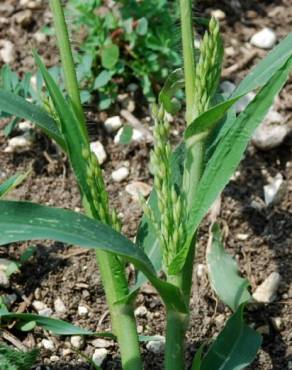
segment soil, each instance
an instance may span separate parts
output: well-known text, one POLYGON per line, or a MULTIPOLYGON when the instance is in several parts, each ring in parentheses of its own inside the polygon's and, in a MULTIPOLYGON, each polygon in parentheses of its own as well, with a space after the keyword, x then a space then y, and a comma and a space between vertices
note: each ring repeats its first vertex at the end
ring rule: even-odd
MULTIPOLYGON (((253 291, 271 272, 278 271, 282 277, 277 297, 273 303, 254 307, 248 311, 248 319, 253 326, 263 332, 263 344, 256 360, 248 369, 253 370, 284 370, 292 360, 291 330, 292 322, 291 248, 292 244, 292 166, 291 155, 292 141, 289 137, 279 148, 263 153, 250 145, 238 170, 223 193, 220 220, 224 230, 226 248, 236 259, 243 274, 248 277, 253 291), (287 184, 285 193, 276 205, 255 209, 251 202, 263 203, 263 186, 278 173, 282 173, 287 184), (272 318, 281 317, 281 328, 273 327, 272 318)), ((61 318, 85 328, 100 331, 110 330, 110 322, 94 253, 54 243, 40 241, 35 256, 21 267, 21 272, 12 278, 10 288, 0 290, 0 294, 16 293, 18 298, 11 308, 14 312, 24 303, 24 295, 28 300, 26 312, 34 312, 31 303, 35 298, 53 309, 55 299, 60 297, 68 310, 61 318), (80 303, 89 308, 89 314, 85 319, 78 316, 78 307, 80 303)), ((292 8, 291 0, 275 1, 223 1, 201 1, 198 6, 198 13, 208 14, 211 10, 220 8, 227 14, 227 18, 221 22, 225 46, 229 51, 224 64, 224 76, 232 81, 239 81, 266 52, 248 46, 247 42, 253 33, 265 26, 272 28, 280 39, 292 28, 292 8)), ((0 150, 1 154, 0 173, 1 178, 32 168, 31 173, 26 182, 10 194, 8 198, 26 200, 77 210, 81 209, 78 189, 65 157, 57 151, 55 146, 37 131, 32 149, 20 154, 5 154, 6 139, 0 131, 0 150)), ((151 145, 146 143, 133 143, 127 146, 113 144, 113 136, 104 132, 102 122, 107 114, 99 114, 90 108, 88 114, 91 138, 101 140, 105 146, 108 158, 103 167, 107 186, 112 204, 118 209, 122 217, 124 233, 129 237, 134 237, 141 214, 140 207, 125 190, 126 184, 134 179, 152 184, 148 163, 151 145), (124 162, 129 163, 130 177, 120 184, 112 182, 110 174, 124 162)), ((33 70, 33 62, 29 48, 25 47, 30 42, 35 43, 48 65, 54 65, 58 59, 52 38, 48 38, 47 43, 38 45, 32 36, 40 27, 52 21, 46 5, 32 12, 32 20, 24 27, 15 24, 15 15, 21 8, 18 1, 4 0, 0 5, 1 17, 5 18, 6 25, 0 29, 0 39, 10 39, 16 46, 16 59, 13 65, 19 72, 33 70)), ((230 311, 216 299, 210 288, 207 276, 199 277, 194 273, 194 289, 191 301, 191 319, 187 337, 187 358, 189 367, 194 353, 201 344, 216 335, 223 326, 224 319, 230 316, 230 311)), ((27 347, 39 346, 42 338, 51 338, 55 347, 53 352, 41 349, 38 365, 38 369, 66 370, 89 369, 89 365, 70 349, 70 338, 55 337, 40 329, 28 334, 9 329, 27 347)), ((144 335, 164 334, 165 314, 163 306, 153 289, 146 285, 137 297, 137 306, 144 305, 148 311, 147 318, 138 318, 138 325, 144 335)), ((291 81, 286 86, 276 103, 278 111, 291 123, 292 111, 292 86, 291 81)), ((0 247, 0 257, 16 259, 31 242, 0 247)), ((204 255, 208 237, 208 225, 206 220, 201 228, 196 263, 205 263, 204 255)), ((162 369, 163 358, 148 351, 143 347, 145 369, 154 370, 162 369)), ((109 355, 103 365, 103 369, 121 369, 117 346, 112 343, 109 355)), ((148 107, 140 107, 137 100, 137 114, 147 128, 148 107)), ((174 123, 173 140, 177 142, 183 128, 179 121, 174 123)), ((95 351, 90 338, 85 341, 83 351, 90 356, 95 351)))

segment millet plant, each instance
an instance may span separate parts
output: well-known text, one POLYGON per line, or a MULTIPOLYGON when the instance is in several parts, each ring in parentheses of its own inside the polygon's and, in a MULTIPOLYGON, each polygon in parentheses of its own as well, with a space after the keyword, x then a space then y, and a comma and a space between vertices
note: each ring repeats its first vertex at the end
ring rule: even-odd
MULTIPOLYGON (((60 0, 50 0, 66 85, 67 97, 63 95, 36 52, 35 58, 44 79, 50 98, 50 109, 33 105, 22 98, 4 90, 0 90, 0 109, 10 114, 33 121, 58 144, 68 157, 79 187, 85 215, 67 210, 44 206, 28 202, 0 201, 0 245, 26 240, 49 239, 96 250, 96 256, 111 316, 112 334, 119 344, 123 370, 142 370, 139 341, 134 314, 134 301, 141 285, 148 281, 155 287, 165 305, 167 320, 166 327, 165 370, 185 370, 185 340, 190 314, 189 306, 198 226, 222 191, 238 165, 254 130, 262 121, 288 77, 292 64, 292 34, 288 35, 264 60, 259 63, 230 96, 221 95, 218 91, 222 63, 223 49, 218 22, 214 19, 210 20, 200 47, 200 55, 194 54, 194 30, 192 22, 191 0, 180 0, 181 28, 184 67, 170 74, 153 109, 154 127, 154 148, 151 154, 151 166, 154 176, 154 188, 148 201, 141 200, 144 213, 134 243, 121 234, 121 222, 116 211, 110 207, 100 165, 90 149, 85 117, 83 112, 65 20, 60 0), (183 88, 185 92, 185 116, 186 126, 181 143, 173 151, 169 143, 170 124, 167 113, 175 114, 181 107, 175 99, 176 91, 183 88), (250 91, 256 91, 256 96, 243 112, 236 116, 232 105, 250 91), (130 287, 125 272, 126 262, 134 264, 137 270, 136 284, 130 287)), ((244 322, 244 307, 251 299, 247 281, 238 275, 234 260, 225 253, 222 245, 219 226, 213 222, 207 254, 207 261, 211 284, 221 300, 233 311, 223 330, 206 350, 204 345, 197 351, 192 366, 192 370, 236 370, 244 368, 253 361, 261 342, 261 336, 244 322)), ((57 334, 110 335, 102 333, 94 333, 55 319, 29 314, 16 314, 2 308, 0 315, 3 322, 11 319, 35 323, 57 334)), ((1 185, 0 196, 4 195, 17 180, 17 176, 1 185)))

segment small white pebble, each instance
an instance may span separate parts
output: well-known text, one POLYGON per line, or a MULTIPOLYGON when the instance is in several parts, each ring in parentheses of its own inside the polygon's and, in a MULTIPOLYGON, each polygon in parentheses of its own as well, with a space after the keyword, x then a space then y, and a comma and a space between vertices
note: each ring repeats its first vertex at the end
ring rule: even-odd
POLYGON ((66 311, 66 307, 64 303, 61 299, 62 298, 57 298, 54 302, 54 308, 57 314, 58 313, 65 313, 66 311))
POLYGON ((270 184, 264 186, 264 196, 265 202, 267 206, 277 203, 280 200, 285 188, 285 183, 283 177, 279 172, 272 180, 270 184))
POLYGON ((116 182, 120 182, 126 179, 129 175, 129 169, 126 167, 122 167, 112 172, 111 176, 114 181, 116 182))
POLYGON ((236 237, 238 240, 245 241, 248 239, 249 235, 247 234, 237 234, 236 237))
POLYGON ((151 352, 156 353, 154 354, 159 354, 163 352, 164 351, 165 343, 165 338, 164 336, 156 335, 158 336, 154 336, 158 339, 156 340, 149 341, 146 345, 146 348, 151 352))
POLYGON ((90 148, 91 150, 95 155, 99 163, 99 164, 103 164, 105 161, 107 157, 107 155, 103 145, 100 141, 98 141, 90 143, 90 148))
POLYGON ((4 63, 9 64, 13 62, 14 61, 15 53, 15 49, 13 43, 8 40, 0 40, 0 61, 1 59, 4 63))
POLYGON ((47 307, 48 308, 45 308, 41 310, 38 311, 38 314, 41 316, 49 317, 52 316, 53 312, 53 310, 52 309, 47 307))
POLYGON ((78 314, 79 316, 83 316, 83 317, 88 315, 89 311, 87 307, 85 306, 79 305, 78 308, 78 314))
POLYGON ((140 196, 147 197, 150 193, 152 189, 152 187, 145 183, 138 181, 134 181, 127 185, 125 189, 127 193, 131 195, 134 200, 139 200, 139 198, 140 196))
POLYGON ((26 133, 24 135, 13 137, 14 138, 8 140, 8 145, 4 150, 4 152, 9 153, 15 153, 13 152, 20 153, 29 150, 31 146, 32 142, 32 140, 31 136, 26 133))
POLYGON ((136 308, 135 311, 135 316, 139 317, 143 317, 147 316, 148 311, 146 307, 144 306, 140 306, 136 308))
POLYGON ((276 330, 281 330, 283 327, 283 322, 281 318, 282 317, 273 317, 272 316, 271 321, 273 325, 276 330))
POLYGON ((281 145, 290 132, 291 130, 288 125, 284 124, 280 125, 281 124, 270 124, 264 121, 255 131, 252 137, 252 142, 255 147, 261 150, 266 151, 277 147, 281 145))
POLYGON ((279 273, 275 272, 273 272, 264 280, 262 284, 259 285, 253 294, 253 297, 255 301, 262 303, 270 303, 274 301, 276 297, 276 295, 281 279, 281 277, 279 273))
POLYGON ((94 347, 99 348, 107 348, 112 346, 114 342, 100 338, 98 338, 96 339, 91 342, 94 347))
POLYGON ((60 359, 58 356, 54 355, 50 357, 50 361, 55 362, 59 361, 60 359))
POLYGON ((10 287, 9 286, 9 279, 5 272, 0 270, 0 286, 6 288, 10 287))
POLYGON ((80 336, 72 336, 70 339, 71 344, 74 348, 78 349, 82 349, 82 346, 83 348, 85 342, 84 337, 80 336))
POLYGON ((103 348, 99 348, 97 349, 96 349, 92 357, 92 361, 98 366, 101 366, 104 361, 106 358, 109 352, 107 349, 103 348))
POLYGON ((47 38, 45 34, 39 31, 37 31, 33 36, 38 43, 41 44, 46 42, 47 40, 47 38))
POLYGON ((104 123, 105 128, 108 133, 111 133, 116 131, 121 128, 121 127, 123 124, 120 116, 114 116, 107 118, 105 122, 104 123))
POLYGON ((138 325, 137 328, 137 332, 138 334, 142 334, 144 329, 142 325, 138 325))
POLYGON ((43 347, 44 348, 48 350, 54 350, 54 344, 51 340, 45 339, 44 338, 41 342, 41 343, 43 347))
POLYGON ((205 265, 203 264, 198 264, 196 270, 197 277, 200 279, 206 275, 207 270, 205 265))
POLYGON ((219 20, 224 20, 226 18, 226 14, 220 9, 216 9, 211 11, 211 16, 219 20))
POLYGON ((260 31, 254 34, 251 39, 250 42, 253 46, 255 46, 259 48, 266 49, 272 48, 275 44, 277 39, 275 32, 269 28, 265 27, 267 28, 264 28, 260 31))
POLYGON ((34 300, 32 303, 33 308, 37 311, 43 310, 47 308, 46 304, 43 302, 38 300, 34 300))
POLYGON ((25 131, 23 132, 28 131, 34 128, 35 127, 34 124, 29 121, 22 121, 24 122, 20 122, 18 125, 19 130, 23 131, 25 131))

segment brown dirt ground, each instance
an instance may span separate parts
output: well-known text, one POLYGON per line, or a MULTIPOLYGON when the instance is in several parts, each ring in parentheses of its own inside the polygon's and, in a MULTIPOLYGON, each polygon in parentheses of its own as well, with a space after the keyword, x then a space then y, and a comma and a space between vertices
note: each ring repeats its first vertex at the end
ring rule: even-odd
MULTIPOLYGON (((291 277, 292 185, 291 139, 287 139, 280 148, 266 152, 260 152, 250 146, 236 175, 224 191, 220 221, 225 228, 226 244, 228 251, 235 256, 244 275, 248 276, 253 290, 273 271, 278 271, 282 278, 277 299, 271 304, 258 307, 248 313, 249 320, 255 328, 265 327, 263 346, 250 370, 288 370, 288 361, 292 359, 291 313, 292 295, 291 277), (251 201, 263 199, 263 187, 270 177, 280 172, 288 183, 285 194, 277 205, 258 211, 251 207, 251 201), (272 317, 282 317, 282 327, 276 331, 271 322, 272 317), (248 234, 248 239, 244 241, 239 240, 238 234, 248 234)), ((12 309, 16 310, 23 301, 21 293, 30 298, 43 301, 52 309, 55 298, 60 297, 67 306, 67 312, 62 318, 80 326, 94 330, 110 330, 109 316, 103 316, 107 309, 93 252, 83 251, 74 256, 77 249, 57 243, 39 242, 36 256, 22 267, 21 273, 13 278, 10 288, 0 293, 18 293, 18 299, 12 309), (88 307, 90 314, 86 319, 81 319, 76 312, 80 302, 88 307), (104 319, 97 325, 102 315, 104 319)), ((66 161, 49 141, 38 133, 33 148, 24 154, 4 154, 5 138, 0 132, 1 172, 5 177, 32 167, 32 172, 26 183, 10 194, 11 198, 30 200, 44 204, 74 209, 81 206, 78 191, 66 161), (50 156, 51 162, 45 156, 45 152, 50 156)), ((264 53, 260 51, 248 61, 249 50, 243 47, 253 33, 266 25, 275 30, 279 38, 283 36, 291 29, 292 19, 291 0, 275 1, 242 1, 237 11, 226 2, 209 1, 200 3, 197 10, 207 13, 212 9, 222 8, 227 14, 229 19, 222 22, 222 29, 226 47, 234 46, 235 53, 226 58, 224 73, 227 78, 237 82, 264 53), (229 68, 238 62, 237 68, 229 68)), ((110 174, 122 161, 130 161, 131 176, 125 181, 139 180, 151 183, 148 167, 150 145, 146 144, 132 144, 126 147, 113 144, 112 137, 103 132, 101 123, 104 116, 91 111, 88 116, 92 138, 100 138, 105 145, 108 157, 104 167, 106 181, 112 202, 123 215, 124 232, 130 237, 134 237, 141 213, 139 207, 124 190, 126 183, 118 184, 112 182, 110 174)), ((221 327, 217 319, 220 314, 227 318, 231 313, 214 297, 206 277, 199 280, 194 278, 194 291, 192 297, 191 321, 188 333, 187 357, 189 365, 194 353, 200 344, 217 334, 221 327)), ((50 20, 43 9, 33 12, 33 20, 24 30, 14 24, 14 15, 19 9, 18 1, 4 0, 0 5, 0 11, 9 23, 0 29, 0 39, 7 38, 16 44, 17 55, 15 66, 21 71, 33 69, 33 63, 29 49, 25 46, 39 27, 50 20)), ((62 350, 70 345, 68 338, 56 338, 40 330, 25 335, 11 329, 18 339, 28 346, 38 345, 43 338, 50 337, 56 346, 53 353, 42 349, 38 369, 90 369, 88 365, 72 352, 63 357, 62 350), (61 359, 53 364, 50 357, 56 355, 61 359)), ((145 305, 149 311, 148 319, 137 319, 145 335, 163 334, 165 316, 163 307, 156 294, 150 288, 144 288, 138 296, 137 305, 145 305)), ((292 85, 288 82, 277 103, 278 110, 291 122, 291 100, 292 85)), ((22 243, 0 248, 0 257, 16 259, 29 243, 22 243)), ((162 368, 162 358, 144 350, 145 369, 157 370, 162 368)), ((51 39, 47 45, 38 47, 48 64, 53 65, 58 59, 51 39)), ((201 229, 196 263, 204 263, 204 252, 208 236, 206 223, 201 229)), ((104 365, 104 369, 120 369, 118 349, 114 345, 104 365)), ((84 352, 90 355, 94 350, 89 338, 85 345, 84 352)), ((179 122, 174 124, 180 133, 182 129, 179 122)), ((27 306, 27 312, 33 312, 32 306, 27 306)))

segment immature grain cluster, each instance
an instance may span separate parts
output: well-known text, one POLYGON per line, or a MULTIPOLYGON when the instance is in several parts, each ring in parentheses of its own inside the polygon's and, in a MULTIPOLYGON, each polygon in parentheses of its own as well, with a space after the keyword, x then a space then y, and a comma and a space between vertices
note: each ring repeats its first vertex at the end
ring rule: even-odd
POLYGON ((171 150, 169 139, 170 127, 166 112, 162 106, 158 107, 154 105, 153 110, 153 116, 155 121, 154 132, 154 147, 150 158, 152 170, 154 177, 154 187, 157 194, 158 202, 158 207, 161 215, 160 220, 156 220, 150 207, 143 201, 143 208, 146 216, 149 218, 156 228, 157 233, 160 239, 160 242, 163 253, 163 259, 165 267, 168 267, 180 248, 183 244, 185 239, 185 230, 184 199, 182 194, 178 194, 178 190, 174 186, 172 182, 172 174, 170 162, 171 150))
POLYGON ((97 159, 93 153, 87 148, 84 148, 82 154, 84 158, 87 162, 87 182, 90 189, 94 207, 99 219, 103 222, 113 227, 117 231, 121 231, 121 223, 115 209, 110 210, 108 194, 105 187, 102 171, 97 159))
POLYGON ((215 18, 211 18, 209 25, 209 30, 205 32, 200 48, 200 55, 199 60, 196 65, 195 77, 196 89, 195 99, 196 103, 197 116, 201 114, 208 109, 210 102, 213 97, 218 85, 218 83, 221 73, 221 69, 223 54, 222 42, 219 30, 219 23, 215 18))

